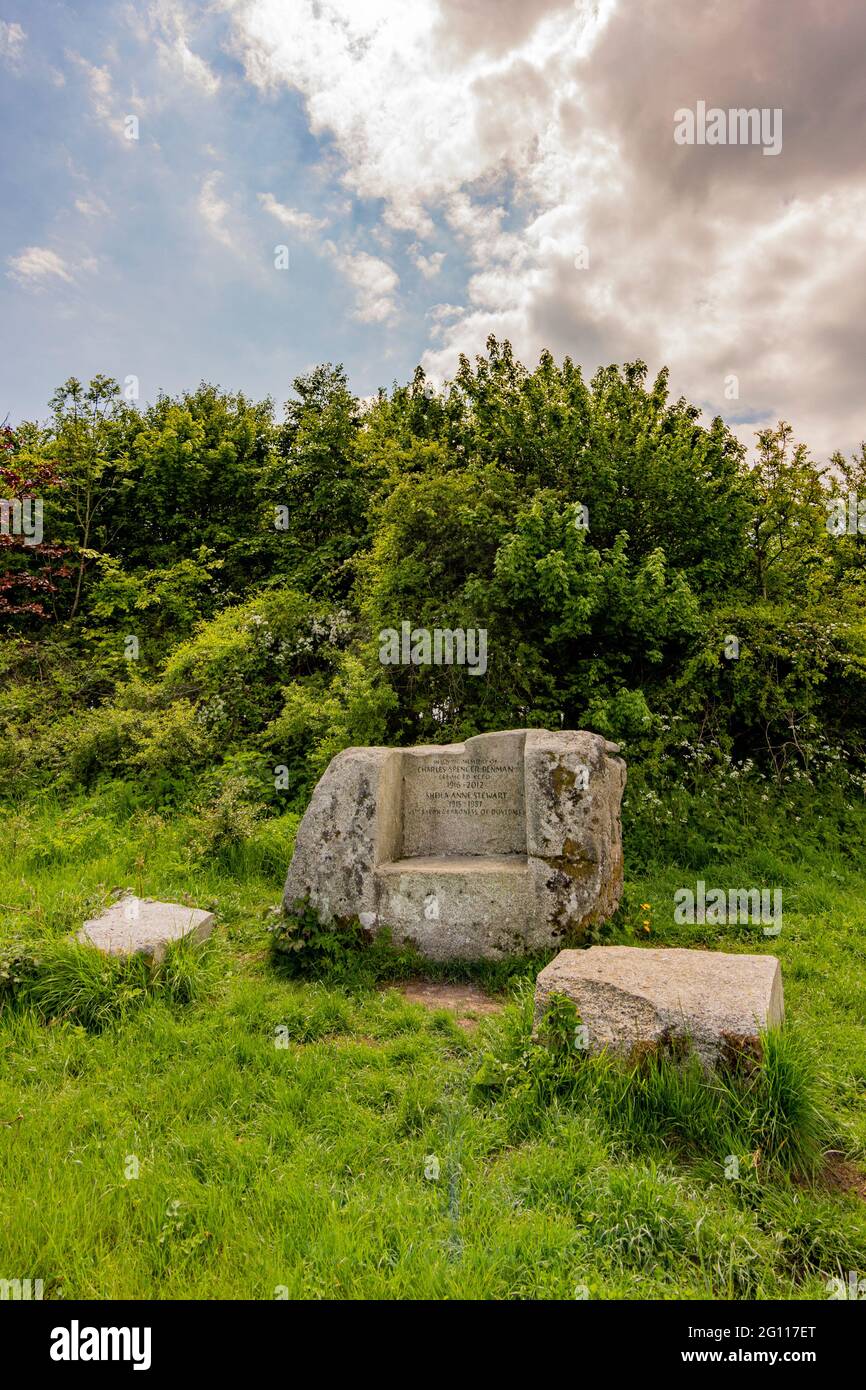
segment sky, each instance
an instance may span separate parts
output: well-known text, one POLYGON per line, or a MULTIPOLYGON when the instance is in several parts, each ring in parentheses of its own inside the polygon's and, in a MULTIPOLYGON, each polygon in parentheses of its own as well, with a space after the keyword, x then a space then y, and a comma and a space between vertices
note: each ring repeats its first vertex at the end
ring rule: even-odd
POLYGON ((642 358, 653 372, 669 367, 672 393, 724 418, 747 444, 761 427, 786 418, 818 458, 855 450, 866 435, 863 382, 866 357, 866 4, 859 0, 320 0, 0 0, 0 135, 4 176, 0 232, 0 419, 43 418, 53 389, 69 376, 112 375, 143 402, 208 380, 283 404, 294 377, 323 361, 342 362, 359 396, 410 378, 418 362, 440 384, 493 333, 532 366, 544 348, 577 361, 589 377, 600 365, 642 358), (775 125, 773 143, 750 126, 748 140, 718 142, 730 110, 754 109, 775 125), (691 137, 685 137, 683 111, 695 113, 691 137))

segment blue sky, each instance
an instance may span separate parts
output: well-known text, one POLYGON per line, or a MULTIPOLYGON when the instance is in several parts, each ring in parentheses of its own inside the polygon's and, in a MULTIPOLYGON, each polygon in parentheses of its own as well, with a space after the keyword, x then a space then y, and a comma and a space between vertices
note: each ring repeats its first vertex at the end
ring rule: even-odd
POLYGON ((261 206, 261 193, 328 225, 334 244, 378 249, 366 232, 379 221, 379 200, 347 199, 333 175, 330 139, 311 135, 299 93, 285 90, 265 95, 244 80, 241 61, 227 52, 228 15, 199 13, 195 44, 220 84, 212 90, 140 38, 124 7, 98 3, 3 3, 2 17, 27 35, 6 65, 0 90, 6 191, 0 236, 4 338, 16 348, 4 356, 0 415, 41 417, 52 389, 69 375, 138 376, 142 400, 194 385, 201 377, 283 402, 294 376, 320 360, 344 361, 355 389, 364 395, 410 373, 425 348, 425 311, 437 300, 399 245, 390 249, 389 264, 399 265, 400 309, 382 321, 358 304, 357 290, 321 249, 322 233, 302 237, 261 206), (58 260, 24 262, 23 274, 11 264, 30 248, 49 250, 58 260), (125 139, 124 118, 139 113, 139 140, 125 139), (289 247, 289 271, 273 266, 277 245, 289 247))
POLYGON ((760 425, 786 417, 819 455, 863 438, 862 364, 866 354, 866 181, 864 85, 857 57, 866 42, 866 6, 837 0, 832 13, 811 0, 732 0, 724 6, 631 5, 622 0, 417 0, 65 0, 0 0, 0 98, 5 196, 0 224, 0 291, 6 349, 0 377, 0 418, 42 417, 52 389, 71 374, 138 378, 142 401, 208 380, 283 402, 294 376, 321 361, 342 361, 361 396, 408 377, 419 360, 438 382, 494 332, 532 364, 543 347, 574 357, 590 375, 601 364, 642 357, 653 371, 670 366, 672 391, 727 419, 746 442, 760 425), (759 148, 683 146, 674 141, 674 112, 697 103, 782 109, 784 147, 770 159, 759 148), (289 270, 274 265, 278 245, 289 247, 289 270), (138 139, 125 138, 130 116, 138 120, 138 139))

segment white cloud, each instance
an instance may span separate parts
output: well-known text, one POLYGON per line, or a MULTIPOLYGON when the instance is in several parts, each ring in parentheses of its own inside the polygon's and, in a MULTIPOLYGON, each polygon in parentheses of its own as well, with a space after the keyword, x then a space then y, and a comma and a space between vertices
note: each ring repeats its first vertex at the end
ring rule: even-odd
POLYGON ((439 303, 431 307, 428 313, 428 317, 432 318, 435 322, 442 322, 451 317, 462 315, 466 312, 464 306, 447 303, 439 303))
POLYGON ((6 273, 21 284, 28 287, 39 288, 52 280, 60 280, 72 284, 73 278, 60 256, 49 248, 32 246, 26 248, 16 255, 8 258, 7 263, 11 269, 6 273))
POLYGON ((312 130, 318 134, 333 134, 346 161, 345 182, 361 197, 385 199, 389 225, 426 234, 433 229, 424 205, 464 179, 482 175, 488 157, 478 146, 472 120, 474 103, 461 71, 436 62, 430 43, 438 12, 435 5, 418 3, 401 7, 398 24, 390 0, 303 0, 294 6, 291 25, 279 0, 248 0, 236 10, 240 50, 250 79, 265 90, 284 84, 296 88, 306 98, 312 130))
POLYGON ((264 211, 276 218, 285 228, 298 232, 302 237, 309 238, 328 227, 327 219, 316 218, 310 214, 291 208, 277 201, 271 193, 259 193, 258 200, 264 211))
MULTIPOLYGON (((318 236, 328 222, 282 204, 269 193, 259 193, 258 198, 263 210, 278 219, 282 225, 312 241, 316 251, 330 261, 352 289, 355 301, 354 316, 360 321, 373 324, 391 322, 397 313, 396 294, 399 284, 399 276, 386 262, 357 248, 354 243, 339 245, 332 239, 318 236)), ((215 169, 203 178, 198 197, 198 211, 213 239, 235 255, 243 258, 249 274, 267 274, 261 261, 247 251, 252 236, 245 220, 221 193, 223 174, 215 169)))
POLYGON ((184 7, 173 0, 156 0, 150 7, 149 16, 152 27, 157 31, 156 44, 162 60, 167 67, 181 73, 187 81, 201 89, 207 96, 212 96, 219 90, 220 80, 201 56, 193 51, 188 40, 188 17, 184 7))
MULTIPOLYGON (((480 350, 489 332, 510 336, 519 355, 533 361, 542 347, 569 354, 589 368, 635 356, 671 368, 672 388, 730 419, 788 417, 818 451, 853 446, 865 432, 860 376, 866 349, 866 244, 860 231, 866 196, 862 165, 863 83, 853 58, 866 15, 858 0, 839 0, 833 25, 818 6, 803 7, 792 24, 786 0, 766 0, 756 16, 752 0, 704 9, 669 0, 638 8, 613 0, 471 0, 415 0, 396 11, 392 0, 295 0, 288 24, 283 0, 234 0, 234 42, 250 81, 265 93, 290 87, 304 99, 311 130, 340 156, 342 182, 353 196, 383 205, 377 235, 411 232, 410 258, 424 274, 442 264, 427 248, 443 222, 459 242, 469 266, 462 312, 430 321, 430 347, 422 362, 439 377, 454 368, 458 352, 480 350), (700 97, 720 106, 785 106, 785 146, 779 159, 762 159, 758 150, 682 148, 673 141, 673 112, 700 97), (739 402, 724 399, 725 375, 740 376, 739 402), (574 264, 585 247, 589 266, 574 264)), ((353 273, 371 286, 367 305, 386 318, 398 286, 393 271, 374 257, 353 273)), ((756 424, 738 426, 750 441, 756 424)))
POLYGON ((218 191, 222 176, 219 171, 212 171, 203 179, 198 199, 198 210, 211 236, 228 249, 236 252, 240 249, 236 236, 228 224, 231 208, 218 191))
MULTIPOLYGON (((155 48, 162 66, 174 76, 179 75, 207 96, 214 96, 221 87, 220 77, 191 46, 189 37, 191 21, 186 5, 175 0, 150 0, 150 3, 127 3, 122 13, 126 24, 140 43, 155 48)), ((214 5, 201 7, 206 10, 214 5)))
POLYGON ((355 317, 361 321, 371 323, 390 322, 397 312, 395 296, 399 283, 399 277, 392 267, 380 258, 353 247, 339 246, 330 238, 322 240, 318 234, 329 226, 328 218, 320 218, 280 203, 270 192, 258 194, 259 202, 264 211, 278 220, 283 227, 318 245, 321 252, 330 259, 355 292, 355 317))
POLYGON ((198 86, 208 95, 213 95, 219 90, 220 80, 203 59, 191 50, 184 36, 177 35, 169 51, 175 61, 180 67, 187 80, 198 86))
POLYGON ((99 65, 91 62, 76 51, 66 49, 65 58, 79 69, 85 79, 91 108, 95 117, 106 125, 112 134, 129 150, 135 149, 138 141, 127 137, 126 122, 132 112, 140 113, 145 110, 145 102, 138 96, 134 84, 125 106, 121 105, 116 93, 112 74, 107 64, 99 65))
POLYGON ((78 66, 84 75, 87 83, 91 105, 95 115, 102 120, 115 123, 113 81, 108 67, 93 64, 77 52, 67 51, 66 57, 78 66))
POLYGON ((95 217, 108 216, 110 209, 104 200, 95 195, 89 194, 75 199, 75 209, 86 217, 95 217))
POLYGON ((413 263, 425 279, 431 279, 438 275, 445 257, 445 252, 436 252, 426 257, 422 252, 419 243, 414 243, 408 249, 408 254, 413 263))
POLYGON ((388 323, 395 317, 397 308, 395 294, 399 284, 399 277, 393 269, 379 258, 362 251, 341 249, 331 241, 325 241, 324 248, 340 272, 355 290, 356 300, 355 316, 361 321, 371 323, 388 323))
POLYGON ((19 66, 23 53, 26 37, 26 33, 20 24, 16 22, 10 22, 0 19, 0 58, 8 66, 14 68, 19 66))

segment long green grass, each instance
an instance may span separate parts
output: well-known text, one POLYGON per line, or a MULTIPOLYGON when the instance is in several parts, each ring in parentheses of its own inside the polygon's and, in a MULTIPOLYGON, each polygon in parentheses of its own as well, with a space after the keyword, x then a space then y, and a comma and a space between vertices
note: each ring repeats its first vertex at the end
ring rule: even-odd
POLYGON ((771 804, 760 834, 725 820, 713 844, 691 837, 684 865, 650 820, 626 822, 627 895, 607 940, 773 952, 782 960, 787 1012, 785 1029, 768 1037, 760 1068, 710 1081, 692 1069, 650 1064, 626 1071, 603 1060, 560 1059, 531 1041, 531 982, 539 962, 452 972, 459 979, 474 975, 500 994, 506 1010, 467 1033, 445 1012, 429 1013, 391 987, 401 963, 385 951, 312 980, 292 979, 274 965, 265 928, 267 909, 278 901, 296 818, 265 822, 243 843, 197 858, 193 820, 141 809, 117 786, 66 806, 51 801, 7 815, 0 877, 2 940, 24 942, 40 963, 4 1000, 0 1026, 0 1278, 43 1278, 46 1298, 825 1298, 828 1277, 866 1271, 866 1203, 855 1189, 866 1162, 866 910, 861 863, 866 817, 859 818, 859 843, 815 822, 801 839, 771 804), (107 962, 65 940, 82 920, 122 889, 216 909, 221 924, 206 950, 172 952, 161 970, 107 962), (699 877, 712 884, 784 885, 786 910, 782 934, 769 942, 756 927, 681 927, 673 922, 673 891, 699 877))

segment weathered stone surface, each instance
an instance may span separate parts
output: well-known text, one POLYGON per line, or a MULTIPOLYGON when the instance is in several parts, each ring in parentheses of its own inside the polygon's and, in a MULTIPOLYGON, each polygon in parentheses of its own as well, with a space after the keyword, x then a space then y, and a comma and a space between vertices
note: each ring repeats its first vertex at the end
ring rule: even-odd
POLYGON ((156 961, 163 959, 168 944, 183 939, 199 941, 210 935, 215 921, 214 915, 206 911, 172 903, 166 903, 126 896, 97 917, 87 921, 77 934, 77 940, 84 944, 91 944, 109 955, 130 955, 141 953, 156 961))
POLYGON ((545 893, 555 902, 555 920, 566 932, 571 924, 606 920, 617 907, 621 894, 623 874, 620 810, 626 777, 625 763, 616 756, 617 746, 589 732, 532 730, 527 732, 525 752, 526 822, 527 851, 536 895, 545 893))
POLYGON ((550 947, 565 938, 578 939, 585 926, 608 916, 618 904, 622 882, 620 806, 626 771, 614 745, 591 733, 514 730, 480 735, 460 744, 403 749, 353 748, 336 755, 316 788, 299 830, 283 897, 286 910, 307 899, 325 922, 357 917, 373 933, 386 925, 398 942, 410 942, 431 959, 494 958, 550 947))
POLYGON ((403 832, 402 857, 441 855, 526 855, 523 737, 522 731, 487 734, 456 745, 418 747, 402 750, 403 784, 403 832))
POLYGON ((782 1022, 784 1009, 781 970, 776 956, 735 954, 677 948, 657 949, 615 946, 594 946, 586 950, 563 950, 536 978, 535 1019, 537 1026, 553 994, 565 995, 573 1002, 588 1033, 586 1040, 589 1052, 607 1051, 628 1058, 656 1048, 678 1054, 691 1047, 707 1067, 715 1064, 720 1056, 746 1049, 754 1052, 760 1031, 782 1022))
POLYGON ((365 917, 375 916, 377 903, 376 864, 399 857, 401 835, 400 808, 401 758, 398 750, 371 747, 345 749, 332 760, 317 787, 299 827, 284 892, 284 903, 290 907, 294 902, 308 897, 324 922, 360 916, 365 925, 372 925, 365 917))
POLYGON ((412 940, 423 954, 433 959, 475 959, 525 953, 527 928, 533 919, 534 906, 526 857, 517 854, 495 857, 472 856, 440 856, 403 859, 379 866, 376 876, 379 898, 377 910, 379 924, 388 924, 400 940, 412 940))

